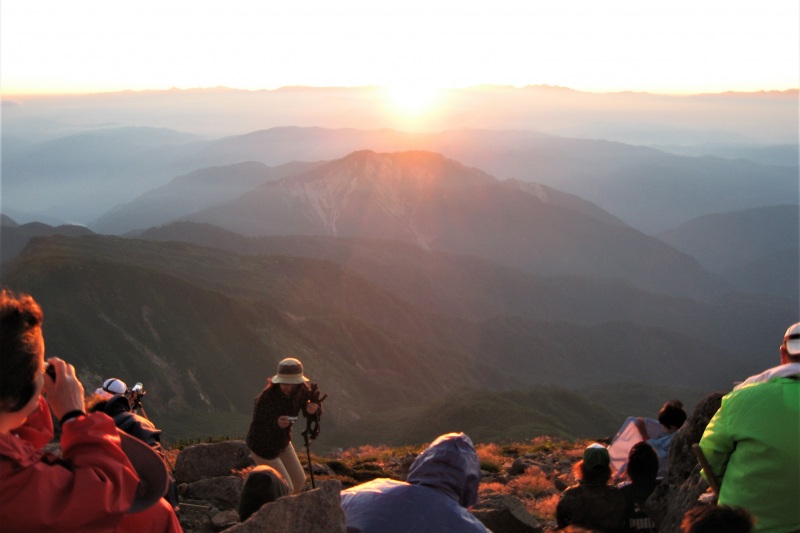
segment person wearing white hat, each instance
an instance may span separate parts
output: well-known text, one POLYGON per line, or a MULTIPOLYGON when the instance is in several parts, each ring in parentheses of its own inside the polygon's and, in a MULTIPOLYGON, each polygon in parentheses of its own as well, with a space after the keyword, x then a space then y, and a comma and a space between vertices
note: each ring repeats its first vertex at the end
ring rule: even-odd
POLYGON ((267 465, 278 471, 287 483, 291 494, 300 493, 305 485, 305 473, 291 442, 291 429, 301 409, 305 417, 321 415, 321 404, 311 401, 311 390, 309 378, 305 377, 302 363, 296 358, 286 358, 279 362, 276 375, 267 380, 267 384, 255 400, 253 414, 246 441, 254 461, 258 465, 267 465))
POLYGON ((95 390, 95 394, 100 396, 107 400, 109 400, 116 395, 124 395, 129 392, 126 383, 117 378, 109 378, 104 381, 103 385, 95 390))
POLYGON ((780 365, 769 369, 759 374, 750 377, 737 385, 734 389, 735 390, 751 384, 765 382, 777 377, 782 377, 800 374, 800 321, 789 327, 786 332, 779 348, 780 358, 780 365))
POLYGON ((757 521, 754 532, 781 533, 800 531, 800 418, 800 323, 796 323, 787 330, 780 348, 782 365, 752 377, 722 398, 720 407, 705 429, 699 444, 712 475, 719 483, 718 501, 720 505, 744 507, 754 515, 757 521))

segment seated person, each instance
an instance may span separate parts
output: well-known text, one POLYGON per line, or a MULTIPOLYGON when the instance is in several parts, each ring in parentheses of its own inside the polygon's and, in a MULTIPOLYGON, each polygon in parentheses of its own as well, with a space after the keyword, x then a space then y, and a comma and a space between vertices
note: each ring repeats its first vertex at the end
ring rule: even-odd
POLYGON ((289 486, 277 470, 267 465, 257 465, 246 475, 241 491, 238 511, 241 523, 243 522, 260 509, 264 504, 269 503, 289 494, 289 486))
POLYGON ((659 466, 657 454, 651 446, 645 442, 639 442, 631 448, 628 459, 628 475, 631 481, 619 486, 625 499, 624 523, 623 528, 627 531, 654 533, 658 530, 654 521, 645 511, 645 502, 659 483, 657 476, 659 466))
POLYGON ((345 512, 347 529, 364 533, 439 533, 443 532, 478 533, 488 533, 488 529, 466 509, 477 501, 479 480, 481 476, 479 461, 471 440, 464 433, 449 433, 439 437, 415 459, 411 466, 406 482, 383 478, 377 479, 342 491, 342 506, 345 512))
POLYGON ((622 528, 625 499, 620 490, 608 484, 611 474, 609 452, 604 446, 594 443, 584 450, 583 459, 574 465, 579 480, 578 484, 566 489, 556 507, 556 517, 559 529, 572 525, 605 532, 616 532, 622 528))
MULTIPOLYGON (((45 364, 41 309, 32 297, 3 290, 0 294, 0 464, 0 522, 3 531, 51 531, 181 532, 181 527, 174 512, 167 502, 146 482, 147 454, 154 458, 156 466, 163 467, 148 447, 127 436, 123 438, 109 417, 101 413, 86 414, 84 410, 83 386, 76 377, 74 367, 58 358, 48 359, 52 374, 45 364), (62 425, 61 458, 42 450, 54 435, 51 410, 62 425), (122 448, 126 446, 140 447, 132 456, 134 463, 122 448)), ((166 487, 166 472, 161 472, 163 482, 166 487)))
POLYGON ((687 415, 682 403, 678 400, 670 400, 663 405, 658 414, 658 421, 665 428, 665 433, 660 437, 651 439, 641 419, 637 419, 637 427, 642 435, 642 439, 650 444, 655 450, 657 454, 659 462, 659 469, 657 477, 662 479, 666 477, 668 469, 669 449, 672 439, 676 433, 682 426, 687 419, 687 415))

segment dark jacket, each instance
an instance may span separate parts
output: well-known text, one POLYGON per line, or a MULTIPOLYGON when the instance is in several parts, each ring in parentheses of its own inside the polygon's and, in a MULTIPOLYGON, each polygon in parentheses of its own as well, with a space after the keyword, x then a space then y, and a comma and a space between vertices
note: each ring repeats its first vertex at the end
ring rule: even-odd
POLYGON ((556 515, 558 526, 562 528, 568 525, 575 525, 608 533, 620 531, 622 527, 623 515, 625 504, 624 496, 620 490, 606 484, 589 484, 582 482, 565 490, 556 508, 556 515))
MULTIPOLYGON (((281 390, 279 384, 272 384, 263 389, 255 401, 252 419, 246 439, 247 445, 252 452, 265 459, 275 459, 291 441, 292 424, 286 428, 279 428, 277 419, 282 416, 297 416, 303 410, 304 416, 308 416, 305 410, 305 406, 309 399, 310 385, 307 383, 300 386, 292 398, 285 396, 281 390)), ((321 405, 320 405, 315 416, 319 416, 321 412, 321 405)))
MULTIPOLYGON (((107 401, 95 403, 90 410, 103 412, 112 417, 116 426, 122 431, 139 439, 151 446, 161 457, 171 474, 172 470, 166 457, 160 439, 161 430, 157 429, 150 420, 131 411, 131 407, 128 398, 122 395, 116 395, 107 401)), ((165 498, 175 510, 179 504, 178 489, 176 479, 171 475, 165 498)))
POLYGON ((645 502, 659 484, 659 480, 653 479, 653 480, 642 482, 632 482, 619 488, 625 499, 625 507, 623 525, 623 530, 627 531, 645 533, 655 533, 657 530, 657 525, 653 519, 649 516, 645 510, 645 502))

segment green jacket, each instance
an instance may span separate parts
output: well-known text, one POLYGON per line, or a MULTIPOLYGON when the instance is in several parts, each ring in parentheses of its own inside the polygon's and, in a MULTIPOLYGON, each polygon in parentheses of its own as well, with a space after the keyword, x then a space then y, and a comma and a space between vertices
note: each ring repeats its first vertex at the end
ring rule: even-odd
POLYGON ((785 533, 800 529, 800 381, 792 376, 749 385, 731 392, 724 397, 720 408, 707 426, 699 445, 720 485, 719 503, 747 508, 757 519, 755 531, 767 533, 785 533))

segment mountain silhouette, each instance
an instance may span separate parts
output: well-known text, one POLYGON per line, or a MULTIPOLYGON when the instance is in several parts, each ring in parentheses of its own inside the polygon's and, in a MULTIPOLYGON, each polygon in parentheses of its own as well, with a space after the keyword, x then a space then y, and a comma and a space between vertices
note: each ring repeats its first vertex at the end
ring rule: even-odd
POLYGON ((427 152, 380 153, 361 151, 317 167, 305 173, 266 184, 234 200, 187 216, 186 220, 211 224, 248 236, 269 235, 312 235, 391 240, 412 243, 422 248, 476 256, 541 275, 573 275, 625 280, 647 290, 708 297, 724 290, 724 283, 703 270, 694 260, 657 240, 622 224, 607 222, 581 212, 545 202, 521 188, 506 185, 477 169, 466 167, 439 154, 427 152))

